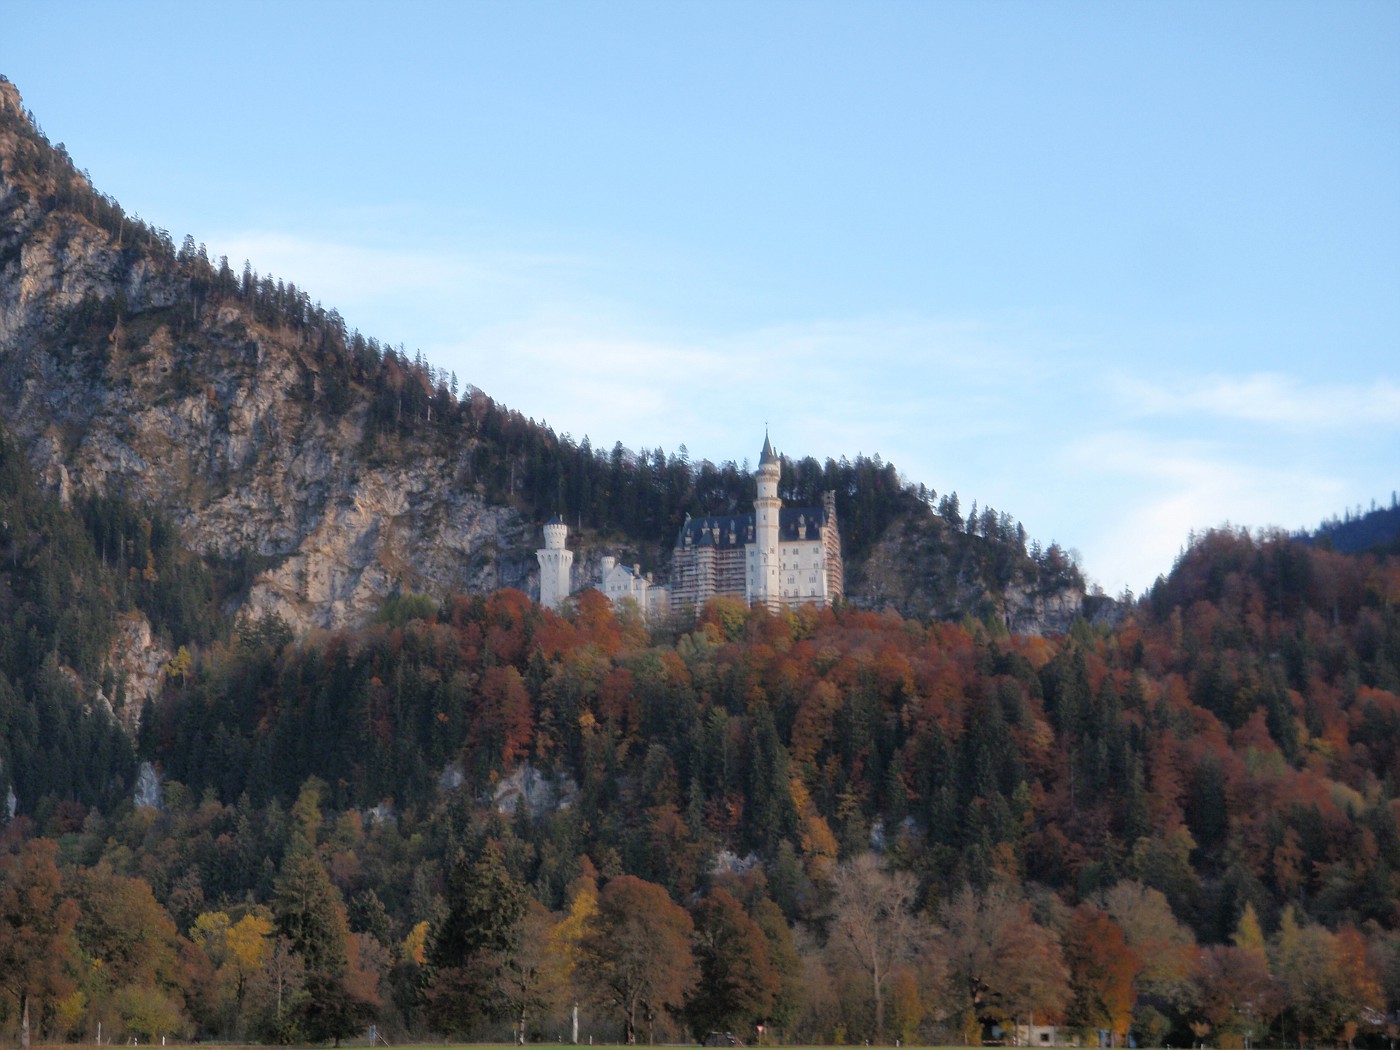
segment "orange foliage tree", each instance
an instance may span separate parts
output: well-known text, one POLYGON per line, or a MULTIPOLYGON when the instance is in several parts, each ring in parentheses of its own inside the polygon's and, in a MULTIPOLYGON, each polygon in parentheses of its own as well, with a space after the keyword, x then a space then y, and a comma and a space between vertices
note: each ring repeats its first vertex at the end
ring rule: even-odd
POLYGON ((1072 1024, 1084 1028, 1101 1028, 1109 1031, 1114 1045, 1124 1045, 1136 1000, 1135 982, 1142 967, 1142 960, 1128 945, 1122 929, 1105 912, 1084 904, 1074 911, 1064 937, 1064 956, 1069 969, 1071 998, 1066 1017, 1072 1024))
POLYGON ((75 928, 80 914, 74 901, 61 895, 61 880, 56 864, 57 844, 48 839, 35 839, 26 843, 19 854, 0 859, 0 986, 16 998, 19 1011, 21 1047, 30 1047, 31 1004, 37 1000, 41 1005, 67 993, 72 987, 69 971, 76 958, 75 928))
POLYGON ((627 1045, 636 1043, 639 1022, 645 1021, 652 1030, 667 1011, 680 1008, 695 982, 696 972, 690 946, 693 924, 687 912, 671 901, 663 887, 625 874, 610 880, 599 893, 597 908, 580 943, 580 964, 585 980, 600 1003, 619 1010, 627 1045))

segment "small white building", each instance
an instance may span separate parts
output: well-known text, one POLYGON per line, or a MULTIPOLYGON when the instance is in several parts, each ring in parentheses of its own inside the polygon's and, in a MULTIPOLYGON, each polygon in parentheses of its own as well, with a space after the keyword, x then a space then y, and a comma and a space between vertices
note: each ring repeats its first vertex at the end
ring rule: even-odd
POLYGON ((1014 1029, 1014 1045, 1024 1047, 1079 1047, 1079 1038, 1062 1027, 1054 1025, 1025 1025, 1017 1024, 1014 1029))
POLYGON ((667 589, 654 581, 650 574, 643 574, 637 564, 630 566, 619 564, 614 556, 604 556, 601 561, 598 589, 616 606, 626 599, 635 603, 644 620, 653 621, 666 615, 669 610, 669 595, 667 589))
MULTIPOLYGON (((626 600, 633 602, 644 619, 650 621, 663 617, 670 611, 669 594, 664 586, 656 583, 649 574, 642 574, 639 565, 621 565, 613 555, 601 558, 600 574, 596 586, 615 606, 626 600)), ((543 526, 545 546, 536 552, 540 568, 539 599, 541 604, 558 612, 573 592, 572 579, 573 552, 566 548, 568 527, 560 516, 556 515, 543 526)))

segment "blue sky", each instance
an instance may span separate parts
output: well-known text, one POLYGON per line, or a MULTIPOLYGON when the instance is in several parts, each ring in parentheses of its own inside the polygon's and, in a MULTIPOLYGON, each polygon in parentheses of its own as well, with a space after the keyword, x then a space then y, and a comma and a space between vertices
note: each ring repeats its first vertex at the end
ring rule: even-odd
POLYGON ((416 352, 524 413, 593 444, 688 450, 692 458, 755 460, 766 421, 779 448, 798 457, 881 453, 913 481, 1013 513, 1034 537, 1079 550, 1086 573, 1111 593, 1142 589, 1169 567, 1190 531, 1223 523, 1298 528, 1400 488, 1400 5, 1388 2, 1270 3, 627 3, 101 2, 8 0, 0 35, 0 69, 98 187, 150 222, 301 286, 363 331, 416 352))

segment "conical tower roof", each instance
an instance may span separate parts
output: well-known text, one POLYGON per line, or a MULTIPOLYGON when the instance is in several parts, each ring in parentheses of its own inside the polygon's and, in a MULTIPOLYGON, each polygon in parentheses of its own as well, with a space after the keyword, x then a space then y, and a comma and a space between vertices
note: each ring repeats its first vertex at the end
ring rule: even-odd
POLYGON ((778 463, 779 459, 773 450, 770 442, 767 430, 765 430, 765 438, 759 461, 760 466, 772 463, 778 463))

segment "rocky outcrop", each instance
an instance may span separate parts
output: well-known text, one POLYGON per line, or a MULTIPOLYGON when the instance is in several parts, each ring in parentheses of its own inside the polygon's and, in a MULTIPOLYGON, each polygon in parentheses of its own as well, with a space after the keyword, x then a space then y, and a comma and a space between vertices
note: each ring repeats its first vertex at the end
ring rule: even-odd
MULTIPOLYGON (((951 527, 942 519, 930 512, 895 520, 862 563, 848 563, 848 597, 852 602, 876 608, 891 608, 907 617, 945 619, 968 616, 987 622, 998 622, 1014 633, 1038 635, 1066 633, 1078 618, 1088 615, 1085 591, 1073 578, 1055 577, 1031 558, 1007 543, 995 543, 951 527)), ((1100 602, 1093 611, 1099 616, 1112 615, 1100 602)))
POLYGON ((1002 612, 1004 623, 1012 633, 1038 635, 1067 633, 1077 619, 1085 616, 1085 592, 1079 588, 1054 590, 1047 593, 1018 584, 1007 587, 1003 595, 1002 612))
POLYGON ((550 774, 542 772, 529 763, 523 763, 495 785, 492 801, 497 811, 504 814, 513 814, 523 810, 531 817, 558 812, 574 805, 579 797, 579 787, 566 773, 550 774))
MULTIPOLYGON (((41 475, 62 497, 115 492, 157 504, 178 524, 189 547, 203 554, 252 557, 263 567, 245 601, 249 613, 278 613, 295 628, 350 626, 363 621, 387 597, 402 590, 434 594, 530 586, 534 528, 511 509, 487 504, 473 488, 469 451, 428 437, 385 440, 371 432, 363 392, 337 414, 328 412, 315 334, 258 322, 244 304, 201 295, 168 257, 128 247, 77 208, 52 205, 62 179, 31 171, 16 159, 33 146, 12 128, 0 132, 0 418, 27 447, 41 475)), ((21 108, 11 84, 4 105, 21 108)))
POLYGON ((99 700, 105 703, 127 730, 134 733, 138 727, 144 704, 156 696, 165 678, 165 668, 174 655, 154 636, 149 619, 137 612, 121 615, 106 661, 107 672, 119 686, 120 693, 110 698, 99 692, 99 700))

